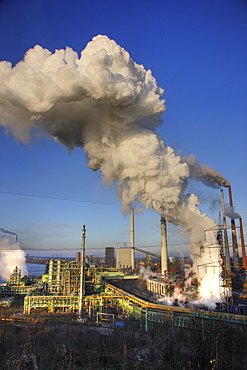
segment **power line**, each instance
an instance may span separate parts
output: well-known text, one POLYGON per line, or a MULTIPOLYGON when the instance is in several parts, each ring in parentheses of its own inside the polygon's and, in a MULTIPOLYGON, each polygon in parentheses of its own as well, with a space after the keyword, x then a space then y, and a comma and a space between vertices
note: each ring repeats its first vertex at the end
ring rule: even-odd
MULTIPOLYGON (((51 248, 47 249, 43 247, 41 248, 29 247, 25 248, 25 246, 22 250, 26 252, 31 251, 58 251, 56 252, 62 251, 66 251, 68 252, 78 250, 78 248, 80 249, 80 245, 79 247, 73 247, 67 248, 68 247, 55 248, 51 248)), ((105 246, 97 247, 93 247, 89 246, 91 247, 87 247, 88 252, 89 251, 103 250, 107 247, 105 246)), ((144 248, 142 249, 144 250, 152 248, 156 248, 156 249, 161 247, 160 245, 144 246, 141 245, 140 248, 144 248)), ((174 243, 172 244, 168 244, 171 246, 187 246, 184 244, 174 243)), ((7 249, 7 248, 3 250, 11 251, 10 250, 14 251, 19 250, 21 250, 18 248, 11 248, 7 249)), ((108 246, 110 245, 108 242, 108 246)), ((1 250, 0 248, 0 252, 1 254, 1 250)))
POLYGON ((75 199, 66 198, 56 197, 47 196, 39 195, 28 194, 18 193, 14 192, 0 191, 0 194, 4 194, 11 195, 28 197, 46 199, 54 200, 67 201, 74 202, 87 203, 96 204, 109 205, 118 206, 121 205, 116 203, 98 202, 94 201, 90 201, 75 199))

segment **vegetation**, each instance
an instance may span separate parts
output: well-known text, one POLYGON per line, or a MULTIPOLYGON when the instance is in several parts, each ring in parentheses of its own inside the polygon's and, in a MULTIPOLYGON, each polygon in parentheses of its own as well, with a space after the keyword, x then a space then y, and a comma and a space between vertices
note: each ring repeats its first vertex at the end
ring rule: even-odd
POLYGON ((104 369, 155 369, 159 370, 168 369, 176 370, 209 369, 223 370, 228 369, 235 370, 247 368, 247 335, 241 326, 235 326, 223 319, 219 321, 204 321, 196 317, 191 323, 190 329, 184 329, 176 327, 170 322, 155 325, 147 331, 140 327, 139 322, 133 319, 126 319, 122 321, 122 325, 112 328, 104 326, 97 326, 92 322, 81 324, 71 320, 71 315, 58 314, 54 315, 42 315, 38 312, 30 317, 32 321, 8 321, 10 315, 8 309, 1 314, 0 329, 0 369, 37 370, 76 370, 83 369, 87 370, 104 369))

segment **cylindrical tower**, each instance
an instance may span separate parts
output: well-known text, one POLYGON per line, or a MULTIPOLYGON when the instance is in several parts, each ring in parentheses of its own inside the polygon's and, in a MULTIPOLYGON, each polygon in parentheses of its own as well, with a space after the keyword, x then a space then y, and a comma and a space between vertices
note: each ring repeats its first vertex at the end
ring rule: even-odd
POLYGON ((130 243, 133 248, 135 247, 135 238, 134 223, 134 209, 131 209, 130 216, 130 243))
MULTIPOLYGON (((234 268, 236 271, 239 267, 239 259, 238 248, 236 231, 235 220, 233 219, 231 219, 232 238, 233 254, 233 258, 234 268)), ((229 203, 231 208, 233 209, 233 202, 232 195, 231 186, 228 187, 229 195, 229 203)))
POLYGON ((226 219, 225 214, 224 194, 224 193, 222 189, 221 190, 221 199, 222 207, 223 223, 224 239, 224 243, 225 261, 225 267, 227 271, 229 271, 231 266, 230 263, 230 256, 228 240, 227 227, 226 219))
POLYGON ((167 234, 166 221, 164 217, 162 215, 161 218, 161 275, 165 277, 167 273, 168 269, 168 257, 167 240, 167 234))
POLYGON ((82 319, 83 315, 83 300, 85 292, 85 285, 84 272, 85 254, 85 248, 86 230, 85 225, 83 225, 82 232, 81 251, 81 266, 80 285, 80 289, 78 305, 78 318, 81 319, 82 319))
POLYGON ((133 249, 133 251, 131 255, 131 265, 134 269, 135 263, 134 253, 135 243, 135 238, 134 221, 134 210, 132 207, 130 214, 130 242, 131 246, 133 249))
POLYGON ((240 230, 241 245, 242 251, 242 261, 243 267, 246 271, 247 269, 247 265, 246 254, 245 247, 244 234, 243 229, 242 218, 239 218, 240 230))

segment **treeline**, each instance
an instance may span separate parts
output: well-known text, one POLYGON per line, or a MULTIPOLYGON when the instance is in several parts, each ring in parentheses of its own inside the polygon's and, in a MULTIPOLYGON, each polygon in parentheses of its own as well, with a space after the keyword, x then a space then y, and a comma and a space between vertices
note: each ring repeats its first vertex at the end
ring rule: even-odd
POLYGON ((155 369, 159 370, 170 369, 174 370, 211 369, 223 370, 227 369, 236 370, 247 368, 247 338, 245 330, 241 326, 235 327, 230 323, 223 320, 217 323, 203 322, 196 320, 190 329, 183 329, 174 327, 171 322, 154 326, 147 331, 141 328, 139 322, 132 320, 124 320, 123 325, 113 328, 109 328, 97 326, 93 323, 80 324, 76 323, 72 324, 70 316, 50 315, 50 317, 31 323, 23 324, 2 320, 0 324, 0 369, 35 370, 63 370, 68 369, 75 370, 84 369, 88 370, 103 369, 155 369))

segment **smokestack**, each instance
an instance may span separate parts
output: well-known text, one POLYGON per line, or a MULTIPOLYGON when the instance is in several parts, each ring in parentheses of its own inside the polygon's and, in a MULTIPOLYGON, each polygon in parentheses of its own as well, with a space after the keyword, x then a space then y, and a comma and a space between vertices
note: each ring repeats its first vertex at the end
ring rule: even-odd
POLYGON ((85 254, 85 246, 86 230, 85 225, 83 225, 82 232, 81 251, 81 268, 80 285, 80 289, 78 305, 78 319, 82 319, 83 315, 83 300, 85 292, 85 287, 84 272, 85 254))
POLYGON ((226 219, 225 214, 224 196, 224 193, 222 189, 221 191, 221 196, 222 208, 223 222, 224 240, 225 261, 225 266, 227 271, 230 271, 231 266, 230 261, 230 256, 228 240, 227 227, 226 219))
MULTIPOLYGON (((232 238, 233 254, 233 258, 234 268, 236 271, 239 267, 239 259, 238 248, 236 231, 235 220, 233 219, 231 219, 232 238)), ((231 208, 233 209, 233 202, 232 195, 231 186, 228 187, 229 197, 229 203, 231 208)))
POLYGON ((245 245, 243 229, 242 218, 239 218, 240 230, 241 245, 242 251, 242 261, 243 267, 246 271, 247 269, 247 263, 246 256, 245 245))
POLYGON ((134 223, 134 210, 132 207, 130 214, 130 243, 133 248, 135 247, 135 238, 134 223))
POLYGON ((134 222, 134 210, 132 207, 130 214, 130 242, 131 246, 133 249, 133 253, 131 255, 131 263, 134 269, 135 263, 134 251, 135 245, 135 239, 134 222))
POLYGON ((165 218, 162 215, 161 218, 161 275, 165 276, 167 272, 168 268, 168 259, 167 242, 167 237, 166 222, 165 218))

